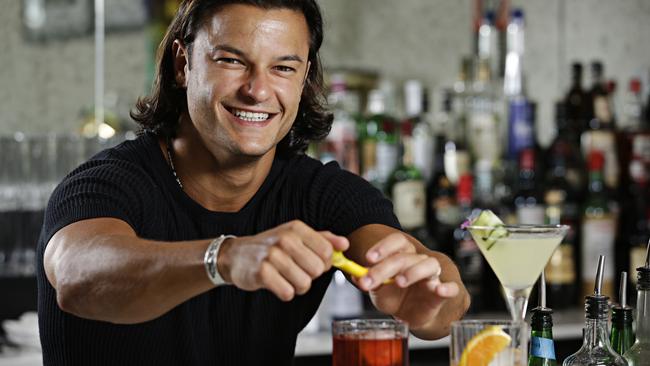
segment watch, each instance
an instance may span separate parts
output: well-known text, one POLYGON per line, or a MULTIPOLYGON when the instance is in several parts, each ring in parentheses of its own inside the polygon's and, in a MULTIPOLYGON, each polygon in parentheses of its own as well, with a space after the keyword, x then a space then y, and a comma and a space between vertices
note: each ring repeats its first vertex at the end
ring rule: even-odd
POLYGON ((208 277, 213 284, 217 286, 228 284, 219 273, 217 265, 217 258, 222 244, 226 239, 235 238, 237 237, 233 235, 221 235, 212 241, 208 246, 205 253, 204 258, 204 264, 208 277))

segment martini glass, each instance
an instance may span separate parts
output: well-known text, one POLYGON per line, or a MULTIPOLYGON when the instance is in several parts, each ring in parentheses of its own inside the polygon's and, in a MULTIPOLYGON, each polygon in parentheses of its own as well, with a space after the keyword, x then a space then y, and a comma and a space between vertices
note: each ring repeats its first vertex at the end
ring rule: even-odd
POLYGON ((467 227, 476 242, 480 250, 501 283, 511 316, 516 321, 524 321, 529 296, 534 285, 554 251, 567 233, 569 226, 563 225, 516 225, 494 226, 471 226, 467 227))

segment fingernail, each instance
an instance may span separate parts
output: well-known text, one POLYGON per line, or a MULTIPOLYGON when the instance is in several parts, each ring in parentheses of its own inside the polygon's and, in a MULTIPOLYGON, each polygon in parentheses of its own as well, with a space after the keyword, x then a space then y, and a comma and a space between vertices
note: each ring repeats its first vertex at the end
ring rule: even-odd
POLYGON ((372 284, 372 278, 371 278, 367 276, 360 279, 361 283, 361 284, 363 287, 370 288, 372 284))
POLYGON ((405 287, 407 283, 407 279, 402 275, 400 275, 395 278, 396 283, 401 287, 405 287))
POLYGON ((379 257, 379 253, 376 252, 376 251, 372 251, 368 253, 368 259, 373 262, 376 261, 379 257))

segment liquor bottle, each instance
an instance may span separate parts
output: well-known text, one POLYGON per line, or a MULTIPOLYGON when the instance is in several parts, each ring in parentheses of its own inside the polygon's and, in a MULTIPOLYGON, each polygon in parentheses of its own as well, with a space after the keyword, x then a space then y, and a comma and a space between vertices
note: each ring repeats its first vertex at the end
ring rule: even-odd
POLYGON ((401 133, 402 147, 403 151, 401 164, 392 172, 387 182, 387 193, 393 202, 395 214, 404 230, 413 236, 426 246, 433 250, 434 245, 427 231, 426 220, 426 194, 425 183, 422 174, 413 164, 412 125, 408 120, 401 123, 401 133))
POLYGON ((590 284, 594 282, 594 276, 595 270, 593 260, 598 254, 604 254, 609 261, 604 270, 602 288, 604 294, 612 294, 614 277, 614 248, 616 232, 616 218, 610 207, 609 199, 605 191, 603 176, 604 156, 599 150, 592 150, 588 158, 589 178, 588 194, 585 201, 582 218, 581 243, 582 290, 581 294, 586 296, 589 292, 590 284))
POLYGON ((487 10, 484 14, 479 25, 477 41, 478 51, 478 57, 487 61, 490 66, 490 72, 494 77, 499 78, 500 70, 499 64, 500 60, 498 38, 498 31, 495 25, 495 12, 492 10, 487 10))
POLYGON ((385 187, 384 186, 390 174, 396 168, 398 161, 398 144, 397 135, 395 129, 396 122, 393 117, 388 114, 387 107, 387 97, 382 89, 374 89, 369 92, 367 107, 367 117, 364 124, 364 131, 362 143, 362 154, 363 158, 362 163, 363 169, 362 176, 378 188, 383 191, 385 187))
MULTIPOLYGON (((619 130, 617 134, 617 140, 619 164, 622 167, 628 167, 632 159, 633 155, 639 156, 643 156, 643 150, 647 149, 648 161, 650 161, 650 129, 643 120, 643 107, 641 95, 641 81, 637 78, 630 79, 629 90, 624 99, 622 111, 622 117, 619 124, 619 130), (636 144, 637 150, 634 149, 636 144), (643 145, 647 145, 644 149, 643 145)), ((621 169, 621 173, 620 182, 622 187, 628 187, 631 183, 631 178, 628 171, 621 169)))
POLYGON ((413 164, 422 174, 425 182, 429 182, 432 178, 434 153, 434 133, 428 117, 428 95, 419 80, 407 80, 404 86, 405 106, 406 117, 414 125, 413 130, 413 164))
POLYGON ((553 253, 545 269, 549 302, 556 310, 569 308, 577 303, 577 288, 576 284, 577 274, 577 231, 579 224, 579 205, 576 199, 576 195, 565 177, 565 163, 559 156, 554 164, 546 184, 547 188, 544 194, 545 212, 545 223, 551 225, 568 225, 569 229, 563 240, 553 253))
POLYGON ((477 78, 473 85, 473 90, 468 107, 467 113, 468 117, 467 134, 470 151, 474 160, 482 159, 487 161, 493 166, 497 163, 502 154, 503 146, 503 136, 501 119, 499 113, 500 98, 496 91, 493 87, 490 75, 489 66, 485 60, 479 60, 477 78))
POLYGON ((522 9, 513 9, 507 28, 506 43, 507 51, 505 63, 505 71, 503 88, 506 97, 512 97, 523 94, 524 87, 523 84, 523 66, 524 44, 525 37, 524 34, 524 14, 522 9))
POLYGON ((629 267, 631 271, 644 265, 646 254, 646 243, 650 237, 650 196, 648 182, 650 175, 648 168, 641 158, 636 154, 629 164, 629 169, 630 183, 624 196, 620 232, 623 239, 624 246, 629 252, 629 267))
POLYGON ((627 305, 627 272, 622 271, 619 290, 619 304, 612 307, 610 342, 615 352, 622 355, 631 347, 635 340, 632 327, 632 308, 627 305))
POLYGON ((588 115, 590 114, 589 105, 590 100, 588 95, 582 87, 583 68, 581 63, 577 62, 572 64, 571 71, 571 86, 564 100, 564 104, 566 105, 567 129, 576 140, 571 142, 578 144, 580 135, 588 128, 588 115))
MULTIPOLYGON (((472 237, 469 231, 457 226, 454 232, 455 245, 454 252, 454 262, 458 265, 461 278, 472 299, 468 313, 475 314, 480 312, 485 308, 484 295, 484 280, 485 266, 484 259, 476 243, 472 237)), ((465 174, 460 177, 457 189, 457 200, 462 217, 470 217, 472 214, 473 179, 471 174, 465 174)))
POLYGON ((519 154, 519 170, 518 189, 514 196, 518 224, 543 224, 545 220, 545 212, 542 197, 541 190, 538 183, 535 152, 533 148, 525 148, 519 154))
POLYGON ((358 113, 358 98, 353 94, 348 91, 345 79, 342 74, 333 74, 330 78, 330 92, 328 96, 328 103, 333 113, 333 120, 330 132, 326 138, 327 141, 333 149, 332 154, 341 167, 355 174, 359 174, 359 158, 356 120, 352 116, 358 113))
POLYGON ((578 142, 580 137, 571 116, 570 108, 566 102, 558 102, 555 106, 555 113, 557 133, 554 139, 548 149, 546 156, 548 160, 546 161, 547 171, 553 173, 556 162, 561 162, 562 166, 556 175, 563 175, 576 195, 576 201, 582 201, 582 191, 586 185, 585 168, 585 163, 578 142))
MULTIPOLYGON (((454 230, 460 225, 462 218, 456 199, 456 187, 447 174, 447 168, 449 164, 453 164, 452 170, 457 176, 458 172, 456 143, 447 139, 446 129, 451 123, 451 103, 452 93, 448 92, 444 95, 442 112, 437 115, 435 134, 435 148, 433 168, 433 175, 427 185, 427 223, 430 234, 437 244, 437 249, 450 256, 453 256, 454 230), (450 159, 454 159, 453 162, 446 163, 450 159)), ((457 178, 455 183, 459 183, 457 178)))
POLYGON ((586 321, 583 338, 583 345, 577 352, 564 359, 563 366, 589 366, 593 365, 606 366, 624 366, 628 363, 618 354, 611 347, 608 336, 607 325, 609 311, 608 310, 608 297, 602 294, 602 285, 605 263, 605 257, 601 255, 598 262, 594 292, 593 294, 586 297, 585 304, 585 315, 586 321))
MULTIPOLYGON (((610 97, 606 86, 603 80, 603 67, 601 62, 593 62, 592 69, 594 84, 589 94, 590 100, 590 113, 589 128, 582 133, 581 138, 581 143, 583 154, 586 158, 590 151, 596 149, 602 151, 605 157, 604 176, 604 180, 609 190, 617 190, 619 182, 619 163, 617 155, 616 137, 614 131, 614 123, 610 97)), ((612 195, 613 191, 608 194, 612 195)))
POLYGON ((650 247, 650 240, 647 245, 647 251, 644 265, 637 268, 637 305, 636 328, 636 341, 629 350, 625 352, 623 356, 627 361, 629 366, 634 366, 647 365, 650 358, 650 265, 649 261, 650 247))
POLYGON ((532 310, 531 321, 531 328, 530 351, 528 362, 528 366, 553 366, 557 365, 555 353, 555 349, 552 332, 553 322, 552 315, 553 309, 546 307, 546 300, 545 277, 543 272, 540 277, 538 297, 540 305, 532 310))

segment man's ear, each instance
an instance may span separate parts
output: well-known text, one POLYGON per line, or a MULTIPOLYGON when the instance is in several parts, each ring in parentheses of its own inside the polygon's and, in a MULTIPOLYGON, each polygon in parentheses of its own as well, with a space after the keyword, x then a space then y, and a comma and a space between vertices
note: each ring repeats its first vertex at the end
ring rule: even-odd
POLYGON ((187 84, 186 75, 188 63, 188 58, 187 49, 180 40, 174 40, 172 47, 172 52, 174 68, 174 75, 176 83, 178 87, 186 88, 187 84))

